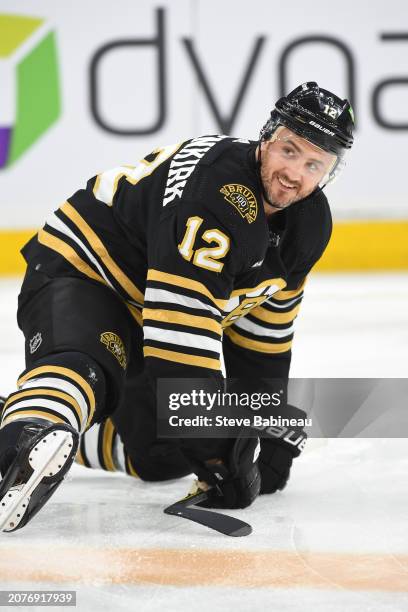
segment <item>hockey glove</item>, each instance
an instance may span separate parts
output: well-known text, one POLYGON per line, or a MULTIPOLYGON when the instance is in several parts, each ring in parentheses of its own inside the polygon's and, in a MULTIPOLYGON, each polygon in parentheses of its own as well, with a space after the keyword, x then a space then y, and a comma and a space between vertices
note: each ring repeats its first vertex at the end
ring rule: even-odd
MULTIPOLYGON (((259 457, 258 463, 261 476, 261 494, 274 493, 278 490, 283 490, 288 481, 293 460, 295 457, 299 456, 306 443, 307 435, 302 428, 296 426, 289 429, 285 427, 279 427, 269 428, 268 433, 271 431, 270 436, 261 438, 261 451, 259 457)), ((303 411, 293 406, 287 406, 290 418, 304 419, 306 415, 303 411)))
POLYGON ((259 440, 255 438, 236 438, 226 460, 214 459, 200 462, 190 458, 191 463, 199 481, 198 486, 208 491, 208 499, 199 505, 210 508, 244 508, 250 505, 260 493, 261 480, 257 462, 257 457, 259 453, 259 440))

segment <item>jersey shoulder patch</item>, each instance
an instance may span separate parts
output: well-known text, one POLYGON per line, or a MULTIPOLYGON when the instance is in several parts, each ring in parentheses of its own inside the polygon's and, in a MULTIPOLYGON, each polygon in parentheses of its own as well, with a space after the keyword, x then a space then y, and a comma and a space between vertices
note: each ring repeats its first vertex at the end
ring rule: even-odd
POLYGON ((225 200, 234 207, 239 214, 244 219, 250 224, 256 220, 258 213, 258 201, 253 191, 248 187, 239 183, 229 183, 222 186, 219 191, 223 195, 225 200))

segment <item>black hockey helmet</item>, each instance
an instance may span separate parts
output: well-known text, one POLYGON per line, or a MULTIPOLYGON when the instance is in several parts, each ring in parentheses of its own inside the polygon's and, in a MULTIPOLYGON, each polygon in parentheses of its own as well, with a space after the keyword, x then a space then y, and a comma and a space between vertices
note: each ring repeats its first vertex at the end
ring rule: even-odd
POLYGON ((260 140, 270 140, 278 126, 284 126, 324 150, 337 156, 338 162, 331 174, 329 181, 337 174, 339 163, 346 151, 352 147, 353 142, 354 117, 352 108, 347 99, 342 100, 329 91, 319 87, 316 82, 306 82, 296 88, 286 96, 279 99, 271 113, 270 117, 260 132, 260 140))

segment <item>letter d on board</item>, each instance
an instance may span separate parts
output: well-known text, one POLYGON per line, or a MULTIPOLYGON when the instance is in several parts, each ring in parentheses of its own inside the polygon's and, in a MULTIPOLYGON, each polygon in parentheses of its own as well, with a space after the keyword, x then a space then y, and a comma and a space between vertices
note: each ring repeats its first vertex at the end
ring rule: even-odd
MULTIPOLYGON (((165 121, 167 105, 166 95, 165 70, 165 56, 164 49, 165 43, 164 10, 160 8, 156 12, 157 35, 151 38, 141 39, 125 39, 111 42, 104 45, 97 50, 91 59, 90 70, 90 98, 91 114, 98 125, 104 130, 110 133, 126 136, 135 136, 152 134, 160 129, 165 121), (158 107, 157 118, 152 125, 145 127, 132 127, 128 129, 118 128, 109 124, 102 118, 99 105, 98 76, 98 72, 101 59, 109 53, 120 47, 150 47, 157 48, 157 71, 158 85, 156 89, 158 93, 158 107)), ((136 67, 134 77, 136 83, 138 75, 136 67)), ((132 79, 132 74, 128 74, 128 78, 132 79)), ((144 91, 139 93, 144 96, 144 91)))

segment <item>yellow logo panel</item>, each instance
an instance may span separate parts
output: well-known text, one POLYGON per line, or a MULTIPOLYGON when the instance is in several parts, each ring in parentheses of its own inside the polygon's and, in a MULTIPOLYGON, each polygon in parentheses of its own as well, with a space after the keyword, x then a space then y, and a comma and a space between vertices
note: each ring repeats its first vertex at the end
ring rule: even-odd
POLYGON ((252 223, 257 218, 258 206, 257 201, 252 191, 248 188, 240 184, 226 184, 219 190, 223 194, 226 201, 233 205, 243 218, 247 220, 248 223, 252 223))

